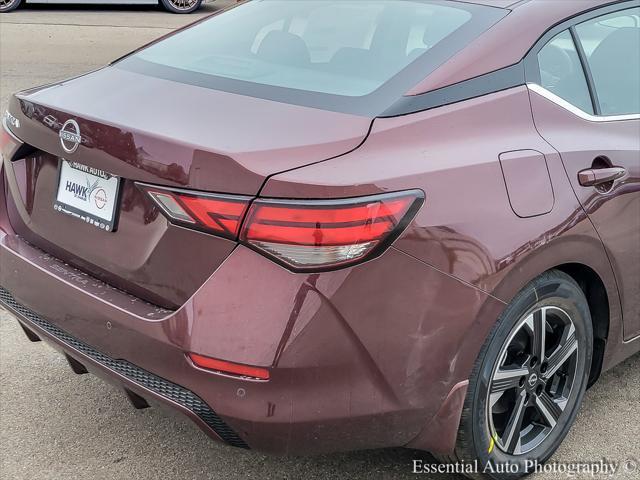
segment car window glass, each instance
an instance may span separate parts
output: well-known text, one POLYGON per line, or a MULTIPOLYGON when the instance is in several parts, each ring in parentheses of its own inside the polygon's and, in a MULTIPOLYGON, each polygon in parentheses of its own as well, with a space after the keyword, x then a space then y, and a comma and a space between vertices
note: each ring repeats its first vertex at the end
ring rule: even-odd
POLYGON ((250 50, 253 54, 257 54, 260 45, 264 39, 270 32, 275 31, 283 31, 285 23, 284 18, 279 20, 265 26, 258 31, 254 39, 250 50))
POLYGON ((616 115, 640 113, 640 7, 617 12, 593 19, 576 26, 576 31, 586 56, 597 94, 602 115, 616 115))
POLYGON ((457 33, 475 17, 464 5, 383 0, 374 2, 351 0, 333 0, 296 2, 272 0, 268 2, 251 2, 183 31, 141 51, 135 56, 152 63, 190 72, 278 87, 348 96, 364 96, 374 91, 415 60, 457 33))
POLYGON ((305 27, 298 34, 305 42, 309 50, 312 63, 328 63, 342 49, 370 49, 377 24, 377 20, 384 8, 379 4, 372 4, 352 5, 348 3, 344 5, 337 5, 333 7, 320 8, 310 11, 305 22, 305 27))
POLYGON ((466 17, 458 15, 454 17, 449 14, 448 18, 439 16, 434 18, 434 15, 441 15, 441 12, 426 10, 418 11, 413 19, 409 32, 407 44, 405 51, 406 56, 415 57, 425 52, 439 43, 450 34, 452 26, 452 22, 457 23, 459 28, 466 20, 466 17))
POLYGON ((593 114, 593 107, 584 71, 570 32, 565 30, 550 40, 538 53, 538 59, 541 77, 541 85, 548 90, 575 106, 586 112, 593 114))

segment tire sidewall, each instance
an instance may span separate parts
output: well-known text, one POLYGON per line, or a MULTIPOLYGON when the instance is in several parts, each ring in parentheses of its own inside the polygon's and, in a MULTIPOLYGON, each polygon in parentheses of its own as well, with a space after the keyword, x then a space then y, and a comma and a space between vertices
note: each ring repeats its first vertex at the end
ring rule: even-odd
POLYGON ((5 9, 0 9, 0 13, 6 13, 11 12, 18 8, 22 3, 22 0, 18 0, 12 4, 11 5, 11 6, 5 9))
POLYGON ((587 385, 592 355, 592 323, 588 306, 581 289, 573 280, 556 277, 546 279, 542 283, 538 282, 534 287, 523 290, 506 309, 488 347, 477 378, 473 401, 473 441, 481 467, 489 477, 504 479, 519 478, 531 470, 531 464, 527 465, 527 461, 541 464, 548 460, 564 439, 575 419, 587 385), (569 314, 574 324, 578 341, 578 370, 572 392, 563 414, 556 426, 547 438, 537 447, 528 453, 517 456, 508 455, 500 450, 497 445, 492 446, 487 411, 488 390, 498 356, 514 328, 531 312, 543 306, 554 306, 560 308, 569 314), (498 467, 512 465, 513 471, 498 471, 498 467))

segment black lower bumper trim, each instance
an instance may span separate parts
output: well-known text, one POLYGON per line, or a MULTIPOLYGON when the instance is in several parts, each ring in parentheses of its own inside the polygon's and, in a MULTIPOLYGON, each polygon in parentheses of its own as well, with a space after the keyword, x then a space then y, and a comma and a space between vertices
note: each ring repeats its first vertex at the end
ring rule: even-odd
POLYGON ((167 399, 180 405, 194 413, 221 438, 230 445, 242 448, 249 448, 245 442, 198 396, 189 390, 177 385, 132 364, 124 360, 117 360, 99 352, 93 348, 68 334, 56 326, 43 319, 37 314, 18 302, 9 291, 0 286, 0 304, 39 327, 65 344, 89 357, 106 368, 113 371, 167 399))

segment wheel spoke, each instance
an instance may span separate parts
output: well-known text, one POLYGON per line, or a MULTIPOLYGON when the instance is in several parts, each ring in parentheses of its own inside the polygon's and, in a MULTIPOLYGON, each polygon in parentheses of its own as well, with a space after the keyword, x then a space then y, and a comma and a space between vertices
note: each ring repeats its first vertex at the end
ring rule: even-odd
POLYGON ((546 309, 541 309, 533 313, 531 321, 532 335, 532 353, 538 360, 541 364, 545 359, 546 337, 546 309))
POLYGON ((541 395, 537 396, 535 400, 536 408, 551 428, 555 427, 559 418, 563 411, 563 408, 559 405, 544 391, 541 395))
POLYGON ((544 374, 544 378, 547 379, 551 378, 557 371, 571 356, 578 348, 578 342, 574 331, 572 331, 564 343, 560 345, 552 355, 548 359, 546 372, 544 374))
POLYGON ((504 433, 501 438, 501 442, 507 451, 512 454, 516 453, 516 451, 520 442, 520 434, 524 417, 526 402, 526 393, 522 391, 517 400, 506 427, 504 433))
POLYGON ((181 10, 187 10, 194 6, 196 4, 197 0, 169 0, 169 1, 176 9, 181 10))
POLYGON ((528 375, 529 373, 529 369, 525 367, 520 368, 510 369, 499 369, 494 375, 491 387, 491 394, 502 393, 507 390, 518 387, 520 384, 520 379, 528 375))

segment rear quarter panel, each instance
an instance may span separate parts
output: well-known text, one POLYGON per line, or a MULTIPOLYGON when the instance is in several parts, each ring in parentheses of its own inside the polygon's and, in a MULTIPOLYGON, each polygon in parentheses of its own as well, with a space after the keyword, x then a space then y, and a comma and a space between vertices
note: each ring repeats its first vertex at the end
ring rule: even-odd
MULTIPOLYGON (((501 92, 432 110, 406 116, 376 120, 369 137, 361 148, 343 157, 273 177, 265 186, 262 195, 276 197, 346 197, 415 188, 424 189, 426 202, 411 225, 393 246, 432 267, 507 303, 532 279, 547 270, 566 263, 581 263, 593 269, 604 282, 610 302, 611 323, 610 334, 617 344, 621 336, 620 304, 611 268, 600 240, 573 193, 558 153, 541 138, 534 126, 526 87, 522 86, 501 92), (499 159, 502 152, 532 150, 542 153, 546 160, 554 198, 553 207, 548 213, 522 218, 512 210, 499 159)), ((490 325, 482 325, 480 329, 470 332, 463 348, 478 352, 490 325)), ((456 366, 468 374, 472 363, 456 366)), ((483 320, 493 323, 496 318, 483 320)))

